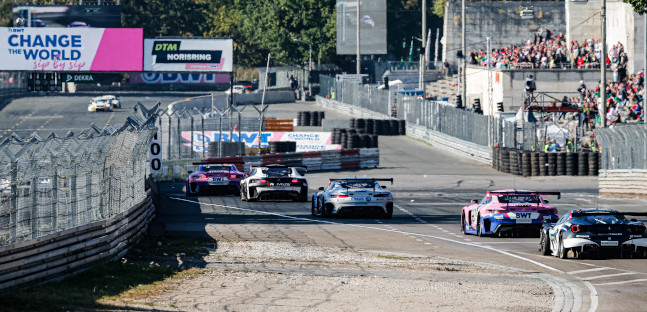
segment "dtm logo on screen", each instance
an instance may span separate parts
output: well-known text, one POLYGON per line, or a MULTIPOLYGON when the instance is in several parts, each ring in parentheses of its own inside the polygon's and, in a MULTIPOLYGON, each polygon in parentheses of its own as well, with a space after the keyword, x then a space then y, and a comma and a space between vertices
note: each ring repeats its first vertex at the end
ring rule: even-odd
POLYGON ((152 53, 155 59, 154 63, 195 63, 216 62, 220 62, 222 51, 194 50, 181 50, 180 46, 181 42, 177 41, 154 41, 152 53))

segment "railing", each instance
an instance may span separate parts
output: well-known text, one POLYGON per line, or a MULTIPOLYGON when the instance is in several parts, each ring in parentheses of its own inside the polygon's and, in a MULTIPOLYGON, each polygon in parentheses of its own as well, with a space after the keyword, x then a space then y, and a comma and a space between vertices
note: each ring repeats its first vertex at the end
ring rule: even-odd
POLYGON ((511 122, 490 116, 486 116, 457 108, 445 102, 427 101, 415 96, 394 93, 387 90, 377 89, 371 86, 348 82, 337 82, 333 77, 320 76, 321 88, 321 96, 360 108, 365 109, 394 118, 405 119, 408 126, 418 126, 445 134, 455 138, 487 147, 498 145, 502 147, 517 148, 531 150, 536 144, 536 124, 522 121, 511 122))
POLYGON ((35 134, 25 139, 15 135, 0 143, 0 245, 14 244, 56 233, 101 220, 105 220, 121 213, 143 201, 146 196, 145 177, 149 174, 148 149, 155 132, 156 110, 148 111, 142 105, 138 113, 131 115, 121 127, 115 128, 111 126, 101 129, 93 126, 77 135, 70 131, 64 138, 52 133, 44 139, 35 134))
POLYGON ((625 125, 615 126, 611 128, 597 129, 595 132, 596 139, 601 147, 601 160, 600 169, 604 170, 627 169, 647 169, 647 145, 644 143, 647 142, 647 125, 643 124, 638 124, 634 125, 625 125))

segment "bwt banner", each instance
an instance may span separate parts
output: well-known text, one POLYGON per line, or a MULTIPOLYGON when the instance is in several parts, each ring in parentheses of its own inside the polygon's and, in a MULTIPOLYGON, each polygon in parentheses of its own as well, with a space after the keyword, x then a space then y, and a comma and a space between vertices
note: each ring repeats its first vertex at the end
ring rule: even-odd
POLYGON ((233 39, 144 39, 144 71, 183 72, 233 72, 233 39))
POLYGON ((53 71, 142 71, 143 29, 124 28, 0 28, 0 41, 3 45, 0 49, 0 70, 53 71))
MULTIPOLYGON (((293 141, 297 143, 296 152, 332 150, 341 149, 340 144, 331 144, 331 132, 261 132, 261 147, 268 147, 268 142, 278 142, 293 141)), ((191 132, 193 136, 193 150, 197 152, 208 151, 208 142, 215 142, 220 140, 219 131, 205 131, 203 136, 203 131, 182 131, 182 142, 184 146, 191 146, 191 132)), ((259 132, 241 132, 240 138, 248 148, 258 147, 258 142, 259 132)), ((233 140, 230 140, 229 132, 222 131, 222 141, 240 141, 237 131, 233 133, 233 140)))
POLYGON ((204 74, 198 73, 185 73, 181 74, 173 73, 141 73, 143 74, 131 73, 129 82, 135 84, 215 84, 217 83, 226 84, 230 83, 229 73, 224 73, 223 74, 217 73, 204 74))

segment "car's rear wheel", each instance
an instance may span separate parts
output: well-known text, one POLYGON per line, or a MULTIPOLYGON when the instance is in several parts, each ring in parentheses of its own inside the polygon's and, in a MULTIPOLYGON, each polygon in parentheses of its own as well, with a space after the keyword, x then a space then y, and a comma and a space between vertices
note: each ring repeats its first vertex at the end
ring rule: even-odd
POLYGON ((255 198, 251 196, 250 195, 249 189, 247 189, 246 196, 248 202, 253 202, 257 201, 257 198, 255 198))
POLYGON ((540 243, 540 250, 543 256, 544 255, 549 255, 551 254, 550 243, 548 236, 545 232, 545 231, 542 230, 540 233, 540 238, 541 236, 540 243))
POLYGON ((560 259, 567 259, 568 257, 568 250, 564 247, 563 240, 563 239, 560 235, 559 240, 559 242, 558 255, 560 259))
POLYGON ((386 207, 386 211, 383 216, 384 219, 391 219, 393 214, 393 206, 391 205, 387 205, 386 207))
POLYGON ((247 199, 245 195, 244 190, 242 187, 240 190, 240 197, 241 201, 246 201, 247 199))
POLYGON ((329 204, 324 204, 322 200, 320 207, 321 211, 321 216, 326 218, 331 217, 332 213, 332 206, 329 204))

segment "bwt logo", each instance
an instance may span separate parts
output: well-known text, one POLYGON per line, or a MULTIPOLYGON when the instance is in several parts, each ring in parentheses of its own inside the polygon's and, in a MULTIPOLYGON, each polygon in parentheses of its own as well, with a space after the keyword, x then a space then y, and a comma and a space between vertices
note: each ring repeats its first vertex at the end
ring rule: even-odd
POLYGON ((155 41, 153 50, 156 51, 178 51, 180 48, 180 42, 176 41, 155 41))
POLYGON ((531 217, 531 213, 516 213, 516 218, 518 219, 525 218, 529 218, 531 217))

